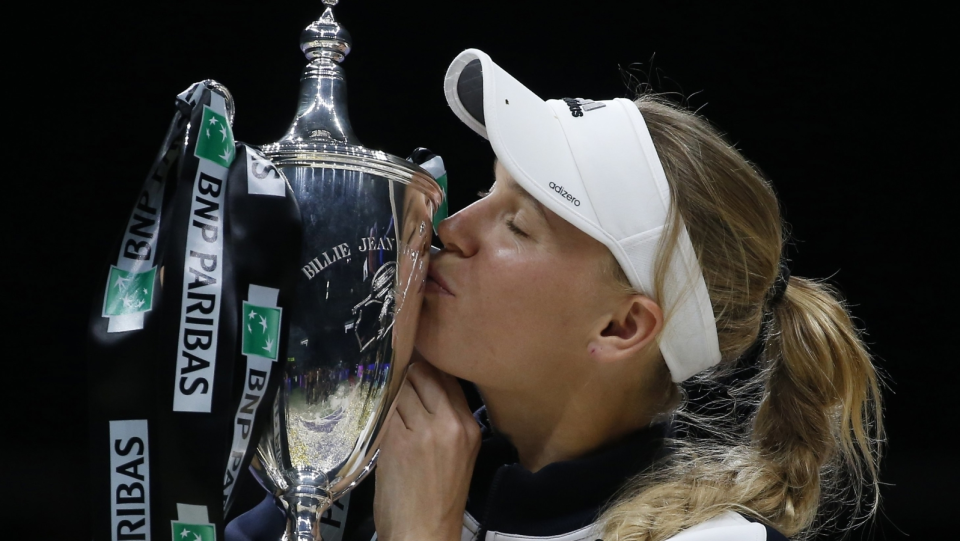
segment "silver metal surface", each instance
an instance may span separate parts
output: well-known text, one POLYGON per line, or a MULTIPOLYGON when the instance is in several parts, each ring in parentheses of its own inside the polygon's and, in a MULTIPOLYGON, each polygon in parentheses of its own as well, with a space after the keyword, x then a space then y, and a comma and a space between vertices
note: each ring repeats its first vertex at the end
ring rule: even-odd
POLYGON ((350 35, 333 17, 332 8, 337 2, 324 1, 327 7, 319 20, 312 23, 301 34, 301 49, 310 61, 303 70, 297 113, 287 133, 277 144, 280 151, 304 142, 336 142, 359 146, 360 142, 354 134, 347 112, 346 82, 343 69, 339 64, 350 51, 350 35))
POLYGON ((310 62, 302 75, 298 112, 288 132, 280 141, 261 147, 288 179, 299 204, 304 230, 296 305, 291 313, 288 358, 283 361, 284 380, 273 406, 273 422, 260 441, 252 468, 262 483, 282 500, 288 512, 286 540, 313 541, 320 539, 319 515, 363 478, 374 466, 382 429, 401 384, 412 353, 430 250, 433 216, 442 201, 442 191, 426 171, 400 158, 362 147, 354 135, 347 114, 343 71, 339 64, 350 50, 349 34, 334 20, 331 8, 337 0, 323 0, 328 6, 322 17, 301 34, 302 48, 310 62))

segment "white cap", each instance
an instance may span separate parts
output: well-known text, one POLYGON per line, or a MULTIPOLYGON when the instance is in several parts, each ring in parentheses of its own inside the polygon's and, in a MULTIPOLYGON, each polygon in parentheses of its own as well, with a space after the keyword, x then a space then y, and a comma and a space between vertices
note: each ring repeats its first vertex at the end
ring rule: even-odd
MULTIPOLYGON (((648 296, 654 297, 654 271, 658 246, 667 221, 671 198, 667 179, 641 113, 632 101, 625 99, 597 101, 580 99, 542 100, 477 49, 468 49, 456 57, 446 73, 444 88, 448 104, 462 121, 488 140, 500 162, 518 184, 549 209, 609 248, 627 275, 633 287, 648 296)), ((668 318, 660 340, 660 348, 675 383, 717 364, 721 357, 713 310, 697 258, 684 225, 669 267, 662 299, 656 299, 668 318)))

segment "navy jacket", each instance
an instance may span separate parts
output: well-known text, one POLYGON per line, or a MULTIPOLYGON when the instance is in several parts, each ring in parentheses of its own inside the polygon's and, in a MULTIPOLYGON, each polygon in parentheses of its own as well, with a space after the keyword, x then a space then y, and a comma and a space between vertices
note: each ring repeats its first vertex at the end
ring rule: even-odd
MULTIPOLYGON (((473 474, 465 512, 461 541, 534 541, 538 538, 553 541, 593 541, 598 539, 594 523, 603 507, 631 477, 641 472, 666 455, 664 439, 668 434, 668 425, 656 424, 630 434, 614 444, 577 459, 549 464, 534 474, 519 464, 516 448, 503 436, 492 430, 485 409, 481 408, 474 415, 482 428, 482 443, 473 474)), ((376 537, 372 516, 372 505, 375 479, 372 475, 352 491, 343 509, 334 509, 326 515, 322 530, 325 541, 370 541, 376 537)), ((787 539, 768 526, 755 523, 735 513, 727 513, 673 537, 677 541, 781 541, 787 539)), ((283 532, 284 522, 283 514, 269 495, 265 501, 227 526, 226 541, 276 541, 283 532)))

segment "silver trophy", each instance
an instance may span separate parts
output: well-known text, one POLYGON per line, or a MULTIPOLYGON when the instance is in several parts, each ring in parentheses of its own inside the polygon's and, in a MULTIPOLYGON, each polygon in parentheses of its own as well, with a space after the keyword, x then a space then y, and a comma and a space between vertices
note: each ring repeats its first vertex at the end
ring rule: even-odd
POLYGON ((284 379, 273 406, 273 420, 258 445, 252 468, 259 480, 282 501, 287 510, 286 540, 311 541, 320 540, 319 517, 333 502, 350 491, 371 470, 376 459, 381 433, 411 358, 428 263, 433 217, 443 198, 440 187, 425 170, 400 158, 363 147, 354 134, 346 110, 346 84, 340 63, 350 50, 350 34, 335 21, 331 8, 338 0, 324 0, 325 13, 301 33, 301 47, 309 61, 302 75, 298 110, 289 131, 281 140, 261 148, 288 179, 299 204, 304 228, 300 278, 296 290, 297 304, 291 316, 287 358, 283 360, 284 379))

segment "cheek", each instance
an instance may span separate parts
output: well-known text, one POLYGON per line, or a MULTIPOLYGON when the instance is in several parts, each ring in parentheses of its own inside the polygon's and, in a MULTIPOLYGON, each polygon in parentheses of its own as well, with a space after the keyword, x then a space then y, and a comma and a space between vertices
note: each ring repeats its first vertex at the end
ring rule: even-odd
POLYGON ((555 372, 576 349, 582 329, 577 317, 577 291, 570 291, 575 281, 556 262, 546 257, 517 258, 515 252, 512 257, 492 258, 488 261, 473 261, 463 265, 467 281, 458 284, 460 291, 456 298, 430 296, 425 299, 417 342, 418 347, 425 358, 442 370, 479 384, 509 386, 549 376, 549 372, 555 372))

